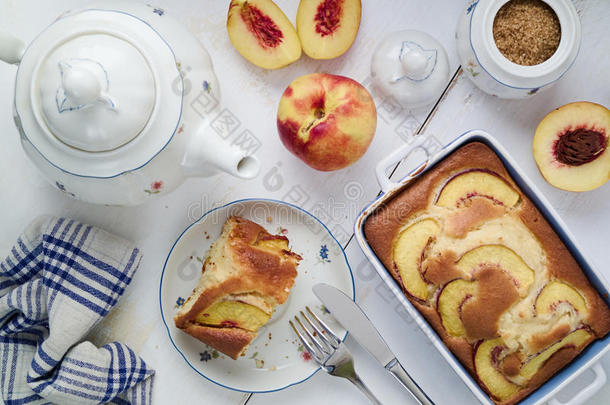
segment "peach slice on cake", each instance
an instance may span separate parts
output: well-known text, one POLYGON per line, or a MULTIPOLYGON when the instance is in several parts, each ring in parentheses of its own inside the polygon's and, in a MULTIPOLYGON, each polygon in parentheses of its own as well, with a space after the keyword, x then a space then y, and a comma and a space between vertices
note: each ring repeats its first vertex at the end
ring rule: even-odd
POLYGON ((237 301, 228 300, 214 303, 199 314, 195 319, 196 322, 205 325, 225 327, 231 327, 240 328, 252 332, 258 331, 270 318, 271 314, 265 312, 256 306, 237 301))
POLYGON ((304 52, 313 59, 331 59, 339 56, 346 52, 351 46, 356 37, 359 28, 361 16, 361 0, 301 0, 299 6, 297 14, 297 30, 304 52))
POLYGON ((610 110, 601 105, 588 102, 575 102, 563 106, 549 113, 539 124, 535 132, 533 143, 533 154, 539 169, 544 178, 555 187, 569 191, 586 191, 594 189, 606 183, 610 177, 610 151, 608 147, 610 132, 610 110))
POLYGON ((455 210, 447 214, 445 221, 444 230, 446 234, 451 237, 462 239, 471 231, 481 226, 491 220, 502 216, 507 212, 503 206, 495 204, 492 200, 484 198, 475 198, 470 201, 469 205, 455 210))
POLYGON ((486 340, 478 344, 475 350, 474 363, 475 372, 479 380, 487 390, 491 396, 501 402, 513 397, 521 388, 507 379, 499 369, 500 365, 500 355, 507 349, 501 337, 496 339, 486 340))
POLYGON ((421 270, 422 261, 426 247, 435 236, 439 230, 439 226, 435 220, 431 219, 424 219, 409 226, 399 234, 395 242, 393 250, 393 257, 395 266, 398 271, 403 285, 406 291, 413 296, 421 300, 427 300, 429 292, 427 284, 422 277, 421 270))
POLYGON ((276 69, 287 65, 299 59, 301 55, 301 45, 296 32, 291 22, 277 5, 271 0, 232 0, 229 7, 227 22, 227 30, 231 41, 239 53, 250 62, 262 68, 269 69, 276 69))
POLYGON ((560 281, 554 280, 547 284, 541 291, 537 297, 535 303, 536 313, 540 315, 550 314, 558 310, 561 305, 566 304, 570 305, 576 312, 586 317, 588 313, 588 308, 585 300, 581 294, 575 289, 567 284, 560 281))
POLYGON ((588 342, 593 336, 585 329, 580 328, 572 332, 561 340, 555 343, 540 353, 528 360, 521 369, 519 375, 528 380, 532 378, 551 356, 560 350, 571 347, 578 348, 588 342))
POLYGON ((501 245, 484 245, 466 252, 456 263, 457 267, 465 274, 472 275, 479 269, 486 267, 492 266, 500 268, 510 277, 517 288, 520 296, 525 296, 534 281, 534 270, 529 267, 513 250, 501 245))
POLYGON ((469 199, 477 197, 482 198, 486 198, 497 204, 510 208, 517 204, 520 198, 519 193, 503 178, 493 171, 481 169, 470 169, 465 171, 458 173, 451 177, 441 190, 436 201, 436 205, 446 207, 457 207, 466 203, 469 199))
POLYGON ((461 319, 461 310, 465 302, 475 294, 476 287, 475 282, 462 279, 456 279, 443 287, 437 299, 437 310, 441 318, 442 324, 449 334, 453 336, 463 336, 467 334, 461 319))

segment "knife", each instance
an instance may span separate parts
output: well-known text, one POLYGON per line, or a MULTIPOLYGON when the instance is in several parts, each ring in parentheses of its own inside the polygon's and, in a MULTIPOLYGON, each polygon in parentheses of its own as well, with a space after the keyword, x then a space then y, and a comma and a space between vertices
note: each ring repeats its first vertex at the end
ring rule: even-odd
POLYGON ((327 284, 320 283, 313 287, 313 292, 327 308, 331 314, 366 350, 408 390, 421 405, 435 405, 404 369, 367 316, 357 304, 340 290, 327 284))

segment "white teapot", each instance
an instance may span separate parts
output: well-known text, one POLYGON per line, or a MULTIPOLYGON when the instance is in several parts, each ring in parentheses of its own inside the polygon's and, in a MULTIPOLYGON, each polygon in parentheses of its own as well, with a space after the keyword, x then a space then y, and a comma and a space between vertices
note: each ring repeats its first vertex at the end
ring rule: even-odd
POLYGON ((192 34, 162 9, 137 3, 105 0, 61 16, 26 48, 23 42, 7 34, 0 34, 0 59, 10 63, 19 64, 15 89, 14 116, 25 151, 49 181, 63 192, 77 199, 94 203, 116 205, 136 205, 174 189, 189 176, 209 176, 221 170, 244 179, 256 177, 260 168, 259 161, 239 145, 244 143, 231 137, 231 116, 219 104, 219 87, 209 55, 192 34))

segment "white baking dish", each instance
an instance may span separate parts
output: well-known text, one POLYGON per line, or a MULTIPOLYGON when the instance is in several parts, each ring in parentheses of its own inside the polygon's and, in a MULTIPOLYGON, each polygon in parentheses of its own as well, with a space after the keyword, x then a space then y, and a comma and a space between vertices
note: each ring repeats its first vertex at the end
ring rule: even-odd
MULTIPOLYGON (((581 249, 564 223, 546 199, 536 188, 499 143, 488 133, 478 130, 472 130, 462 135, 433 155, 426 150, 426 136, 421 138, 397 150, 378 164, 376 168, 376 174, 383 193, 359 215, 355 225, 356 238, 361 248, 378 273, 440 353, 482 404, 494 405, 492 401, 441 340, 433 329, 405 296, 398 285, 385 268, 366 241, 363 228, 366 219, 376 208, 385 203, 412 181, 461 146, 474 141, 482 142, 491 148, 501 159, 515 182, 531 200, 554 229, 577 261, 593 285, 608 302, 608 283, 581 253, 581 249), (404 179, 397 183, 387 179, 386 170, 418 149, 427 155, 426 161, 404 179)), ((599 360, 610 348, 610 336, 606 336, 603 340, 599 340, 588 346, 576 359, 520 403, 524 405, 542 404, 548 401, 552 405, 562 405, 554 397, 559 391, 587 369, 591 368, 595 374, 593 382, 566 403, 572 405, 582 404, 606 383, 606 374, 599 360)))

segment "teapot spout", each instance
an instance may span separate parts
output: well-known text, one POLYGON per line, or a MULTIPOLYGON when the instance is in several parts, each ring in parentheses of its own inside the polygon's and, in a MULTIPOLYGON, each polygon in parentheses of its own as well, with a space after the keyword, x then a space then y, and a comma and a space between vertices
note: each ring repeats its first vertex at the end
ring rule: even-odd
POLYGON ((192 140, 188 144, 182 163, 186 176, 204 176, 209 175, 216 171, 222 171, 243 179, 251 179, 257 176, 260 171, 260 162, 255 156, 249 155, 237 145, 228 142, 224 140, 217 134, 208 127, 204 126, 195 133, 192 140))

